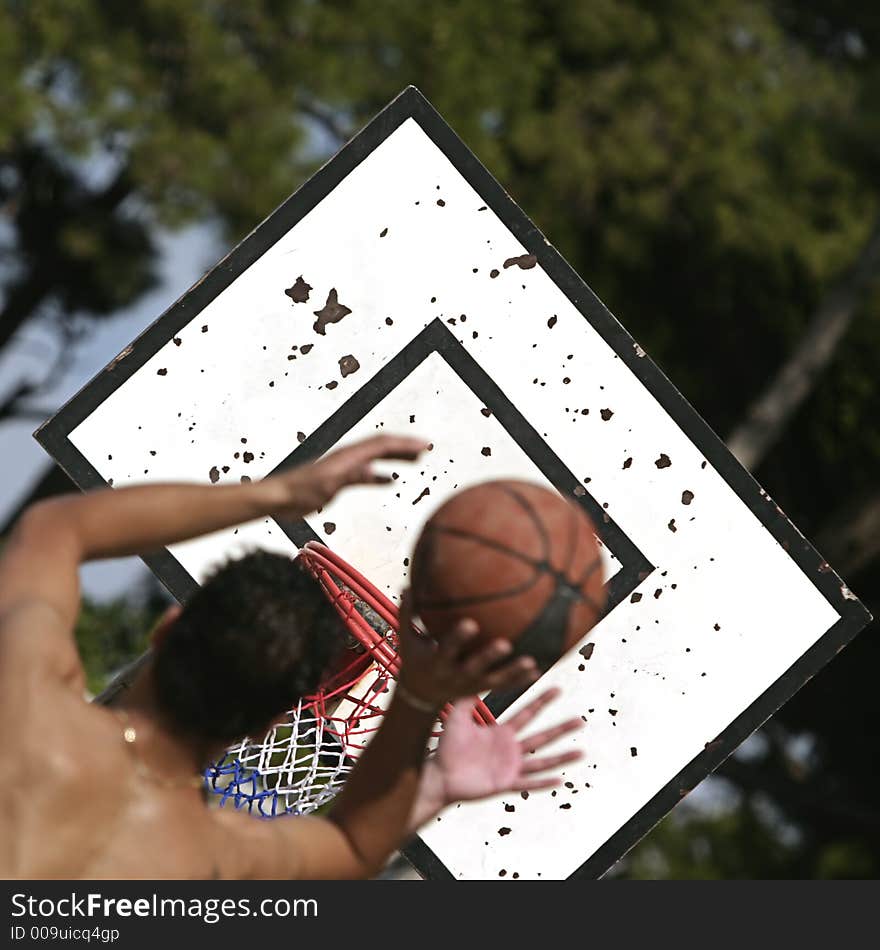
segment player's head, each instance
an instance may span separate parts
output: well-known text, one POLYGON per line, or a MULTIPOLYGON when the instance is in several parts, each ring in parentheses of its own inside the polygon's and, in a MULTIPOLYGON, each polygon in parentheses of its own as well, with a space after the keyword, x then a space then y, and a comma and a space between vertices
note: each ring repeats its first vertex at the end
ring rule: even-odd
POLYGON ((343 624, 313 577, 297 562, 276 554, 257 552, 223 566, 208 580, 155 639, 153 673, 157 700, 172 729, 204 743, 227 743, 265 728, 301 697, 313 692, 343 641, 343 624))

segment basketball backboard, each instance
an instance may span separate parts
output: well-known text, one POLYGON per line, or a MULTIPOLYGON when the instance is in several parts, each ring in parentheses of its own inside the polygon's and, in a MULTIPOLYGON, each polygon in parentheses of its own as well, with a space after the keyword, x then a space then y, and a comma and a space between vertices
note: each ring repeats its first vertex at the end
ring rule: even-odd
POLYGON ((309 538, 320 538, 392 597, 405 584, 411 547, 425 519, 456 489, 491 478, 523 478, 551 485, 591 513, 605 543, 610 609, 584 642, 545 674, 535 689, 558 684, 564 693, 547 717, 583 716, 585 759, 568 768, 559 792, 488 801, 450 809, 423 833, 408 855, 427 877, 554 879, 602 873, 862 628, 869 615, 646 355, 416 89, 410 87, 39 431, 38 439, 82 488, 171 480, 226 483, 259 478, 376 431, 413 433, 431 439, 434 448, 417 467, 400 469, 391 488, 350 490, 320 513, 294 525, 261 521, 173 547, 146 561, 173 593, 183 600, 214 565, 257 544, 293 555, 309 538))

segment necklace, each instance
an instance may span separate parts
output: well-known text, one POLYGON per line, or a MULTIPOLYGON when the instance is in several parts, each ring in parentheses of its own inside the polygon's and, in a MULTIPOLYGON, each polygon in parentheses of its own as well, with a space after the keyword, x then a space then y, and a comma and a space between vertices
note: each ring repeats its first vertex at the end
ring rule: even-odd
POLYGON ((201 776, 192 776, 173 778, 165 777, 149 766, 141 757, 136 743, 138 736, 137 731, 128 712, 123 707, 109 710, 120 720, 122 727, 122 739, 131 752, 133 762, 136 773, 143 779, 151 784, 164 788, 195 788, 204 789, 205 779, 201 776))

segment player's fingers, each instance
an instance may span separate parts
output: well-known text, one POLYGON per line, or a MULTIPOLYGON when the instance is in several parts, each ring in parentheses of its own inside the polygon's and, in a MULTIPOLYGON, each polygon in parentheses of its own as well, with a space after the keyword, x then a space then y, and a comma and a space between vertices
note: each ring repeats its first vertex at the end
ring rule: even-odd
POLYGON ((369 438, 351 448, 358 458, 368 461, 380 459, 412 460, 428 448, 429 443, 424 439, 405 436, 387 435, 381 435, 369 438))
POLYGON ((356 479, 357 482, 364 484, 388 484, 393 480, 390 475, 386 475, 379 472, 368 466, 360 472, 356 479))
POLYGON ((517 733, 532 721, 540 712, 546 706, 560 695, 561 691, 557 686, 543 692, 536 698, 527 704, 505 723, 517 733))
POLYGON ((576 761, 582 758, 583 753, 579 750, 575 750, 553 756, 545 756, 533 759, 526 759, 521 770, 522 774, 532 774, 545 771, 556 768, 562 765, 576 761))
POLYGON ((455 700, 451 705, 451 709, 447 720, 454 718, 457 720, 469 720, 474 713, 474 709, 479 701, 479 695, 471 695, 455 700))
POLYGON ((463 667, 463 672, 470 677, 479 678, 511 653, 512 649, 510 642, 505 639, 498 638, 478 649, 468 658, 463 667))
POLYGON ((412 621, 413 613, 411 589, 407 587, 401 591, 400 600, 398 611, 399 622, 398 627, 401 638, 408 639, 414 636, 412 628, 412 621))
POLYGON ((541 731, 525 738, 520 741, 520 749, 524 752, 533 752, 551 743, 561 736, 580 729, 585 725, 582 719, 572 719, 541 731))
POLYGON ((441 639, 437 657, 450 662, 454 662, 472 645, 479 632, 477 623, 469 618, 460 621, 441 639))
POLYGON ((539 679, 540 673, 533 658, 529 657, 522 657, 511 661, 484 678, 485 688, 492 690, 499 689, 510 689, 529 685, 539 679))

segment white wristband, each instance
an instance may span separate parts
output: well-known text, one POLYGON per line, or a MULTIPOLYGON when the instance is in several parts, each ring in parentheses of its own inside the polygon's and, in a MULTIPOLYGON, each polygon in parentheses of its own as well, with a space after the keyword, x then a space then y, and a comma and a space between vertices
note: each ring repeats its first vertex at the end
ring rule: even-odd
POLYGON ((402 683, 398 681, 395 688, 395 694, 399 695, 402 700, 413 708, 421 712, 439 714, 439 707, 422 699, 414 695, 405 688, 402 683))

